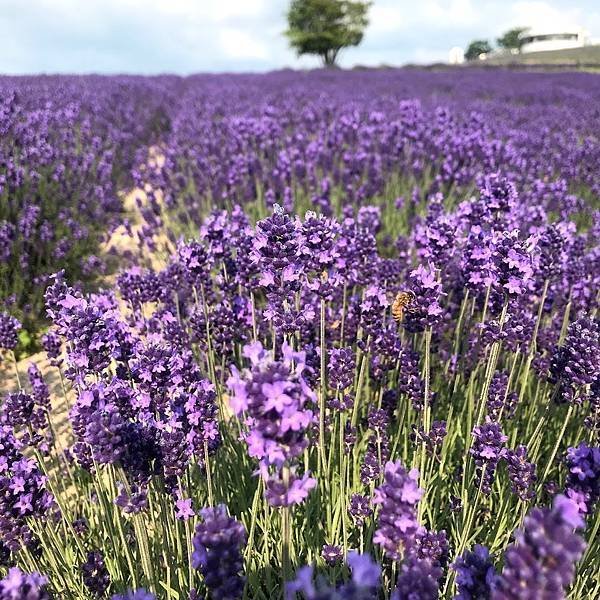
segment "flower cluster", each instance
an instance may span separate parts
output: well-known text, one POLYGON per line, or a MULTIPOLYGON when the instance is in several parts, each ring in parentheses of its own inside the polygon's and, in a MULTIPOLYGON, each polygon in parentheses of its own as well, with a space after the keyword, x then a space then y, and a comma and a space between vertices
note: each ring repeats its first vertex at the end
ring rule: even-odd
POLYGON ((570 402, 582 402, 587 392, 586 387, 600 378, 600 363, 595 359, 600 353, 600 322, 586 317, 582 317, 570 325, 564 344, 556 349, 552 357, 550 368, 551 378, 558 384, 559 400, 570 402))
POLYGON ((514 414, 518 400, 518 395, 514 392, 508 391, 508 374, 505 372, 496 372, 493 377, 490 383, 486 405, 487 412, 491 420, 498 422, 501 418, 510 419, 514 414))
POLYGON ((497 587, 492 598, 499 600, 521 597, 522 590, 527 590, 528 597, 541 597, 558 598, 563 597, 565 588, 572 582, 574 575, 574 566, 581 556, 585 547, 583 539, 572 530, 584 526, 576 504, 564 496, 555 497, 553 509, 533 509, 525 519, 522 528, 515 533, 515 543, 506 550, 503 570, 497 579, 497 587))
POLYGON ((520 444, 515 450, 507 449, 504 456, 507 466, 512 491, 523 501, 530 500, 535 497, 534 485, 537 479, 536 472, 536 465, 527 460, 527 448, 520 444))
POLYGON ((600 447, 591 447, 582 442, 579 446, 568 449, 566 459, 568 470, 568 475, 565 488, 566 495, 576 502, 582 513, 591 513, 600 498, 600 447))
POLYGON ((313 413, 310 406, 316 403, 316 396, 310 389, 302 376, 305 366, 305 352, 294 352, 290 346, 284 343, 282 347, 282 360, 276 361, 271 353, 264 349, 260 341, 244 347, 244 356, 250 360, 251 367, 240 373, 234 366, 228 384, 232 392, 230 403, 235 414, 243 418, 247 431, 244 435, 250 456, 259 460, 261 464, 261 471, 266 482, 266 496, 273 505, 284 506, 301 502, 316 483, 307 473, 300 479, 288 470, 308 445, 307 430, 313 421, 313 413), (275 475, 271 474, 270 466, 275 469, 275 475))
POLYGON ((35 459, 26 457, 22 451, 22 445, 16 438, 11 428, 5 425, 0 425, 0 530, 2 534, 2 544, 15 553, 24 545, 30 545, 33 541, 33 534, 29 526, 29 519, 35 518, 43 520, 51 516, 55 507, 53 497, 46 488, 47 479, 41 472, 35 459))
POLYGON ((106 568, 102 554, 98 551, 88 552, 86 561, 82 564, 81 569, 83 580, 90 593, 93 597, 100 598, 104 595, 110 584, 110 577, 106 568))
POLYGON ((203 521, 197 525, 193 541, 194 551, 192 558, 194 567, 202 573, 206 587, 210 590, 211 597, 217 600, 222 600, 240 598, 243 590, 245 579, 242 574, 243 570, 243 564, 241 552, 246 542, 246 532, 244 526, 234 518, 228 516, 227 509, 223 504, 213 508, 205 508, 200 511, 203 521))
POLYGON ((495 472, 498 464, 505 454, 505 450, 504 445, 509 438, 503 434, 500 424, 488 421, 484 424, 474 428, 472 434, 474 439, 473 444, 470 449, 470 453, 473 457, 477 468, 481 490, 486 495, 490 493, 495 476, 495 472))
POLYGON ((18 340, 18 333, 21 328, 21 324, 17 319, 6 313, 0 311, 0 349, 9 350, 13 350, 17 344, 18 340))
POLYGON ((346 600, 367 600, 376 596, 380 588, 380 579, 381 569, 369 555, 362 555, 355 552, 349 552, 347 561, 351 571, 351 579, 347 583, 343 583, 333 587, 325 579, 319 578, 314 582, 313 566, 307 566, 300 569, 294 581, 287 584, 285 600, 297 600, 299 593, 304 600, 316 600, 330 598, 338 598, 346 600))
POLYGON ((484 546, 476 544, 471 551, 466 551, 453 563, 452 567, 456 573, 456 583, 458 592, 454 599, 460 600, 489 599, 495 586, 497 575, 488 549, 484 546))
POLYGON ((380 505, 378 519, 378 526, 373 539, 374 543, 379 544, 387 555, 396 560, 401 560, 412 548, 416 542, 416 535, 420 529, 416 516, 416 507, 424 491, 418 487, 418 472, 414 469, 408 472, 400 461, 390 462, 385 465, 385 482, 376 490, 373 502, 380 505))
POLYGON ((48 581, 46 577, 36 573, 26 574, 16 567, 12 567, 4 578, 0 580, 0 600, 50 600, 50 596, 46 588, 48 581))
POLYGON ((413 597, 425 600, 435 600, 439 597, 438 586, 438 581, 442 574, 442 570, 437 566, 426 560, 419 560, 411 555, 402 565, 398 578, 396 588, 391 596, 391 600, 400 600, 413 597))

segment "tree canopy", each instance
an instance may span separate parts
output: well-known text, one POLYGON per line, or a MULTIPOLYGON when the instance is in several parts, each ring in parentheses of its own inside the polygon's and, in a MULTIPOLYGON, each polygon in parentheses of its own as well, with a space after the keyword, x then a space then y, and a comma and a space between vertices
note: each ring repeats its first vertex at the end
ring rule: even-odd
POLYGON ((358 45, 362 40, 365 28, 369 24, 367 15, 371 1, 341 0, 292 0, 287 16, 288 22, 288 28, 286 34, 289 39, 291 47, 295 49, 298 55, 311 54, 320 56, 325 66, 335 65, 339 52, 344 48, 358 45))
POLYGON ((523 32, 527 31, 528 28, 514 28, 505 32, 502 36, 497 39, 498 46, 507 50, 516 49, 520 49, 521 45, 521 41, 519 37, 523 32))
POLYGON ((469 45, 465 53, 465 58, 470 61, 471 60, 475 60, 482 54, 488 53, 492 51, 492 47, 487 40, 473 40, 469 45))

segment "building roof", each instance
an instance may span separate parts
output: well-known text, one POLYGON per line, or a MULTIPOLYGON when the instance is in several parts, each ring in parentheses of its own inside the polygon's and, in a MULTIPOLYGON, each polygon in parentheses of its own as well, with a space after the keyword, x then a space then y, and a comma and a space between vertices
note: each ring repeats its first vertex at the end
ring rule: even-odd
POLYGON ((519 34, 519 39, 523 39, 538 36, 545 35, 568 34, 574 34, 581 35, 584 31, 583 27, 572 25, 566 25, 568 26, 544 27, 533 27, 526 30, 519 34))

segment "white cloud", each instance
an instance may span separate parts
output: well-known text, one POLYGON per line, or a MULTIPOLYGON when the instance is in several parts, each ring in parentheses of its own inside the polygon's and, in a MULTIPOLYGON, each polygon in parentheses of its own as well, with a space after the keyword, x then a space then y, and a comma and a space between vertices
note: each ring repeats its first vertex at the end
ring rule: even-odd
POLYGON ((448 1, 428 0, 423 0, 412 3, 395 0, 380 0, 373 5, 370 14, 369 34, 374 35, 381 33, 398 32, 420 28, 424 35, 431 28, 451 28, 473 24, 478 21, 478 16, 471 0, 452 0, 448 1))
POLYGON ((249 33, 239 29, 226 27, 219 31, 219 43, 226 56, 230 58, 243 60, 254 59, 266 60, 269 56, 269 49, 266 43, 256 38, 249 33))
POLYGON ((547 2, 535 0, 533 1, 521 1, 515 2, 511 9, 513 23, 525 26, 546 29, 550 29, 577 26, 582 26, 584 23, 583 16, 579 8, 572 6, 566 7, 563 9, 558 9, 547 2))

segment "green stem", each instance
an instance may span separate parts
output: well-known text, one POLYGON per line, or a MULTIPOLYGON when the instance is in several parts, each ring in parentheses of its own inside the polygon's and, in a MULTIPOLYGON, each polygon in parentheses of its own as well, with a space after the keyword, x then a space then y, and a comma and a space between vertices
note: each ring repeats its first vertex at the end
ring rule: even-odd
POLYGON ((574 405, 570 404, 558 437, 555 443, 550 457, 547 463, 542 477, 540 481, 545 482, 548 474, 551 469, 560 445, 564 436, 568 424, 573 412, 573 406, 574 405))
MULTIPOLYGON (((284 590, 290 575, 290 550, 291 538, 290 515, 290 506, 286 505, 282 509, 282 590, 284 590)), ((289 487, 289 467, 285 466, 283 469, 283 483, 286 489, 289 487)))
POLYGON ((208 445, 207 441, 204 441, 204 456, 206 477, 207 485, 208 501, 210 507, 214 506, 214 498, 212 478, 210 459, 208 449, 208 445))
MULTIPOLYGON (((320 467, 326 469, 327 464, 325 454, 325 407, 327 391, 326 370, 326 357, 327 353, 326 349, 325 328, 325 301, 321 298, 320 305, 320 366, 321 384, 319 408, 319 449, 320 467)), ((325 476, 328 477, 328 472, 325 476)))
POLYGON ((18 386, 21 391, 22 389, 22 384, 18 368, 18 362, 16 358, 16 356, 13 350, 11 350, 10 353, 12 357, 15 373, 18 386))

